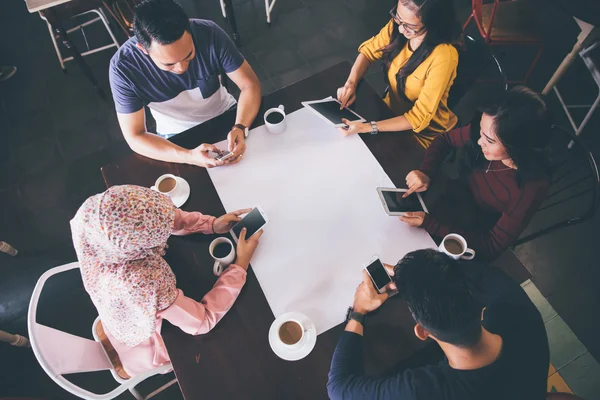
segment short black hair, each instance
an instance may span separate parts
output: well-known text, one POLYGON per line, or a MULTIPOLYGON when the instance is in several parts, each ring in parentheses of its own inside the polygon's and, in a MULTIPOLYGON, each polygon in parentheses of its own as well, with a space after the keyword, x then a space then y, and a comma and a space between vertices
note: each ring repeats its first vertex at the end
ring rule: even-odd
POLYGON ((189 18, 179 4, 172 0, 144 0, 135 7, 133 27, 134 34, 140 43, 147 49, 151 46, 152 42, 156 42, 162 45, 170 44, 176 41, 182 37, 185 31, 191 32, 189 18))
POLYGON ((479 300, 479 289, 474 281, 468 278, 461 269, 458 261, 436 250, 429 249, 415 251, 407 254, 394 268, 394 280, 400 294, 407 304, 416 322, 420 324, 438 340, 462 347, 473 347, 479 340, 482 332, 481 319, 482 305, 479 300))

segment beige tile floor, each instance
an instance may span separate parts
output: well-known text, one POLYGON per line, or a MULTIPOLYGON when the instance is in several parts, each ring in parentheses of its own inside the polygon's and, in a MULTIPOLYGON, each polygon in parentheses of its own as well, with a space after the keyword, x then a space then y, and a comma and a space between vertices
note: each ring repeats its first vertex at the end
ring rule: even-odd
POLYGON ((548 383, 548 392, 565 392, 572 393, 586 400, 600 400, 600 365, 588 351, 563 320, 556 312, 532 281, 528 280, 522 286, 532 301, 540 311, 546 327, 550 349, 550 364, 548 383))

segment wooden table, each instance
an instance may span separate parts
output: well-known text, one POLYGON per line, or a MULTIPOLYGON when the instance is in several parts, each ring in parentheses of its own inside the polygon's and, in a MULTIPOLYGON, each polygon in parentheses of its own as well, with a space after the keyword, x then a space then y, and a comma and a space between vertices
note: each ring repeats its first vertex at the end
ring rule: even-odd
MULTIPOLYGON (((327 399, 326 383, 332 355, 343 326, 338 326, 320 335, 315 348, 309 356, 297 362, 289 362, 279 359, 272 351, 268 343, 268 330, 274 318, 254 273, 250 268, 246 284, 234 306, 214 330, 205 335, 190 336, 166 323, 162 332, 182 391, 186 399, 327 399)), ((413 335, 414 322, 404 302, 398 298, 392 298, 370 318, 365 330, 366 368, 368 373, 377 374, 412 355, 425 345, 413 335)), ((135 154, 116 163, 103 167, 102 172, 107 186, 122 184, 134 184, 150 187, 159 175, 167 172, 182 176, 189 182, 192 190, 189 200, 182 208, 219 216, 225 212, 207 172, 203 169, 186 165, 169 164, 151 160, 135 154)), ((193 235, 186 237, 171 237, 166 258, 176 275, 179 287, 189 296, 199 300, 208 292, 216 280, 212 273, 212 260, 208 252, 208 246, 214 236, 193 235)), ((407 173, 420 164, 424 150, 409 133, 384 133, 375 136, 363 135, 363 140, 395 184, 402 188, 407 173)), ((320 73, 264 97, 255 126, 263 125, 262 116, 265 110, 283 103, 290 114, 301 107, 300 101, 317 99, 335 94, 336 88, 344 82, 350 69, 349 63, 341 63, 320 73)), ((226 113, 174 137, 172 141, 186 148, 192 148, 203 142, 214 143, 224 139, 235 118, 235 111, 231 110, 226 113)), ((364 82, 359 88, 355 109, 368 120, 390 118, 392 114, 372 88, 364 82)), ((501 257, 497 264, 517 280, 523 281, 530 277, 527 271, 511 251, 501 257)), ((294 284, 292 270, 288 284, 294 284)), ((246 143, 252 147, 252 134, 246 143)), ((340 315, 341 324, 345 315, 340 315)))

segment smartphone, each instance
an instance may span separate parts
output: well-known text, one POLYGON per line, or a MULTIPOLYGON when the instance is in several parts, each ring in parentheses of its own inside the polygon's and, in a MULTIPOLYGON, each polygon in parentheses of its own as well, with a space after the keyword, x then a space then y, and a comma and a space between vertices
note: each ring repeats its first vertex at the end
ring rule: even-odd
POLYGON ((224 161, 232 157, 234 152, 224 151, 215 157, 215 160, 220 161, 224 161))
POLYGON ((403 216, 405 212, 412 212, 421 211, 428 212, 420 193, 413 193, 409 196, 405 198, 402 197, 409 189, 387 188, 379 187, 377 190, 382 204, 387 214, 391 216, 403 216))
POLYGON ((370 261, 365 264, 364 268, 367 272, 371 279, 375 287, 379 293, 384 293, 388 284, 392 282, 391 278, 387 272, 383 264, 376 254, 370 261))
POLYGON ((230 232, 236 242, 237 242, 242 229, 244 226, 247 230, 246 235, 246 239, 250 238, 254 234, 265 226, 268 222, 268 218, 264 212, 261 208, 257 206, 244 216, 243 219, 233 226, 230 232))

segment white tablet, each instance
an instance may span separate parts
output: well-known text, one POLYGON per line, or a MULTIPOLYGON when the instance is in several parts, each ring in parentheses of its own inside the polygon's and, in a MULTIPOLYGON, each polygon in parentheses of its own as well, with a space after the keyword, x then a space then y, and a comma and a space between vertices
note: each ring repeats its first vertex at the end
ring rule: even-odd
POLYGON ((428 211, 424 203, 420 193, 414 193, 406 198, 401 197, 408 191, 408 189, 386 188, 379 187, 377 190, 382 204, 387 214, 391 216, 403 216, 405 212, 412 212, 423 211, 427 213, 428 211))
POLYGON ((345 125, 342 121, 343 118, 350 121, 365 122, 366 120, 353 111, 346 107, 340 110, 341 103, 338 100, 331 98, 321 100, 302 102, 301 104, 313 112, 328 123, 336 127, 344 127, 345 125))
POLYGON ((244 226, 247 230, 246 235, 246 240, 248 239, 258 231, 264 227, 268 222, 268 218, 264 212, 259 206, 254 208, 247 214, 237 224, 233 226, 230 232, 237 243, 241 231, 244 226))

